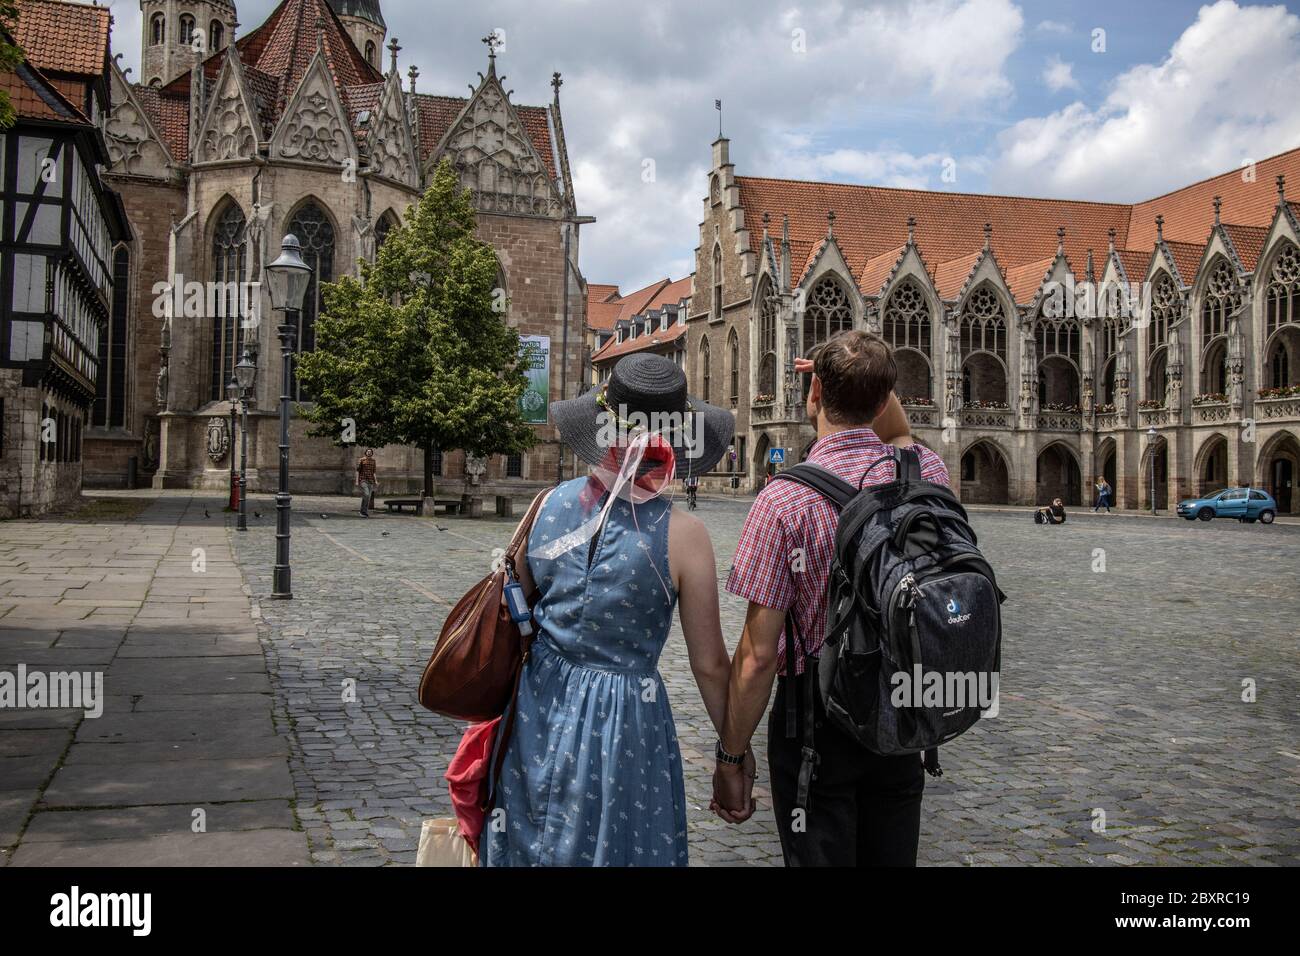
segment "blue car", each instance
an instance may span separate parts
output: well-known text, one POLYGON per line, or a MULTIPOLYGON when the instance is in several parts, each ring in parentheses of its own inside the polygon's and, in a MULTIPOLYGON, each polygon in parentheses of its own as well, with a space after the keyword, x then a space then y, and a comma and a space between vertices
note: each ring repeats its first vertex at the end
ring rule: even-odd
POLYGON ((1205 497, 1180 501, 1177 506, 1177 514, 1189 520, 1209 521, 1215 517, 1231 517, 1251 524, 1257 520, 1266 524, 1272 523, 1276 515, 1277 507, 1273 497, 1260 489, 1250 488, 1229 488, 1205 497))

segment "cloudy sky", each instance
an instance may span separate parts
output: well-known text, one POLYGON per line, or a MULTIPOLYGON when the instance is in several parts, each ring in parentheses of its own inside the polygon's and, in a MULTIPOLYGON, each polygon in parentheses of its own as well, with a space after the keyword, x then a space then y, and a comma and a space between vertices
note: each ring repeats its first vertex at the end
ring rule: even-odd
MULTIPOLYGON (((1014 3, 1010 0, 891 0, 872 2, 735 0, 487 0, 460 4, 381 0, 390 35, 399 37, 401 70, 415 62, 421 91, 463 96, 487 60, 481 37, 498 28, 507 40, 498 62, 517 103, 546 104, 553 70, 563 73, 562 102, 580 212, 599 220, 583 230, 581 266, 589 281, 617 283, 628 292, 658 277, 690 274, 717 115, 713 100, 723 99, 723 121, 737 173, 962 191, 1135 201, 1300 144, 1300 0, 1271 5, 1222 0, 1206 6, 1184 0, 1099 0, 1014 3)), ((113 0, 115 47, 138 72, 141 18, 137 0, 113 0)), ((242 33, 261 23, 275 5, 271 0, 237 0, 242 33)))

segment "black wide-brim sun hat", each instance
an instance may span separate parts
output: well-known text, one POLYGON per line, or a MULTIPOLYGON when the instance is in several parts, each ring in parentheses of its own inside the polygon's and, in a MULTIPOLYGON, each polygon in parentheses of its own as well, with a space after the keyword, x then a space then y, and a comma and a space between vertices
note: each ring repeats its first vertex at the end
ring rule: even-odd
MULTIPOLYGON (((683 427, 672 427, 664 437, 672 447, 676 460, 676 478, 702 474, 712 469, 729 447, 736 426, 731 413, 688 394, 685 374, 674 362, 660 355, 634 354, 623 357, 614 367, 608 380, 577 398, 551 402, 550 411, 562 439, 580 459, 592 465, 610 464, 610 435, 617 426, 614 414, 640 425, 638 413, 653 425, 656 415, 676 414, 684 425, 686 415, 690 415, 691 440, 689 448, 683 427)), ((642 475, 655 464, 647 460, 638 471, 642 475)), ((622 431, 625 440, 635 436, 635 431, 622 431)))

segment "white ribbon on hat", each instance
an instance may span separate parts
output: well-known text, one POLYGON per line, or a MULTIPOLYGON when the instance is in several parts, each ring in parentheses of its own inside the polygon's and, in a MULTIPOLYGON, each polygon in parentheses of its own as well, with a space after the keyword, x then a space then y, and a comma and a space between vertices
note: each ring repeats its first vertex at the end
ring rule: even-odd
MULTIPOLYGON (((635 505, 639 493, 644 494, 643 502, 657 496, 659 492, 648 492, 635 486, 635 476, 652 439, 660 436, 656 433, 641 430, 629 443, 622 463, 609 487, 609 495, 600 512, 574 530, 554 540, 536 552, 537 558, 553 560, 589 541, 600 531, 616 499, 625 496, 632 506, 633 521, 636 525, 635 505)), ((667 463, 667 474, 663 487, 669 487, 675 473, 675 455, 667 463)), ((596 467, 596 477, 608 485, 605 480, 613 470, 596 467)), ((667 594, 667 584, 660 578, 667 594)))

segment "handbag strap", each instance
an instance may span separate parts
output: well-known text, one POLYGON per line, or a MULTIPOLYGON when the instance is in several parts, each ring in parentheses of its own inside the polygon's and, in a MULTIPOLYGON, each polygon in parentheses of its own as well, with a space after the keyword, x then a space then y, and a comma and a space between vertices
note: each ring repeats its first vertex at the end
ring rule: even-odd
POLYGON ((504 562, 512 577, 516 576, 515 562, 520 550, 527 541, 542 506, 552 490, 548 488, 541 491, 536 495, 520 523, 517 527, 504 553, 504 562))
MULTIPOLYGON (((507 746, 513 733, 517 704, 518 690, 524 669, 530 654, 533 635, 521 635, 522 651, 520 662, 515 674, 508 708, 503 716, 492 756, 492 766, 481 808, 486 812, 492 805, 507 746)), ((504 558, 511 575, 515 576, 515 561, 520 549, 530 533, 542 506, 553 489, 545 489, 537 494, 515 532, 506 550, 504 558)), ((537 587, 534 580, 533 585, 535 592, 537 587)))

